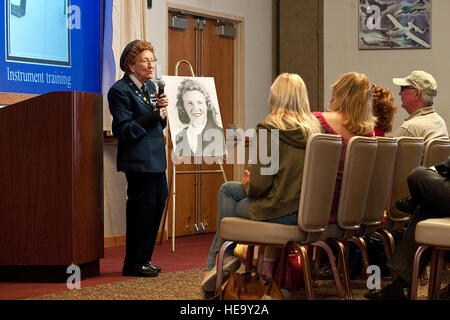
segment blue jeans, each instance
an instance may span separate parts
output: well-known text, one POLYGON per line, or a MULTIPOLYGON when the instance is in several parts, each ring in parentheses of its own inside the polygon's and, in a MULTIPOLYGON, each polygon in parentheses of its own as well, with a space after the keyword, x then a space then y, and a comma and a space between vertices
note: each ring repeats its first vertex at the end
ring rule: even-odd
MULTIPOLYGON (((217 230, 211 246, 206 265, 206 269, 210 270, 214 267, 217 254, 224 241, 219 236, 221 219, 225 217, 237 217, 249 219, 248 212, 248 208, 251 198, 248 198, 242 184, 238 182, 233 181, 224 183, 220 188, 218 192, 218 207, 217 226, 217 230)), ((268 220, 264 222, 270 222, 289 225, 297 225, 297 216, 289 216, 291 215, 268 220)))

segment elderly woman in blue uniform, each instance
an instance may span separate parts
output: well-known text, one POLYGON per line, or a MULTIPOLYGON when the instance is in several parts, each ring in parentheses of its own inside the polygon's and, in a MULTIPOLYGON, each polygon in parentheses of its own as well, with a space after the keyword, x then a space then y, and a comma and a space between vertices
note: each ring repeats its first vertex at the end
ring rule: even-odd
POLYGON ((152 45, 146 41, 136 40, 126 46, 120 58, 120 67, 126 74, 112 86, 108 93, 109 108, 113 118, 112 127, 113 134, 118 140, 117 163, 117 170, 125 173, 127 181, 126 226, 126 254, 122 272, 123 276, 156 277, 162 268, 150 263, 158 231, 168 192, 165 172, 166 168, 166 156, 163 130, 167 124, 167 117, 166 108, 168 104, 168 100, 165 94, 157 95, 156 88, 153 82, 148 80, 153 78, 155 64, 154 49, 152 45))

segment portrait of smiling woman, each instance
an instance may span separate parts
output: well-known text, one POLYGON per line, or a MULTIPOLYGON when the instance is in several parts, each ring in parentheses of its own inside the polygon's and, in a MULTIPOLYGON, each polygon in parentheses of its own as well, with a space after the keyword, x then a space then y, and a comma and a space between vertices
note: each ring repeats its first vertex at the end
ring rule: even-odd
POLYGON ((223 130, 218 120, 220 116, 214 107, 209 93, 205 86, 199 81, 192 79, 184 79, 179 86, 178 90, 176 107, 178 114, 179 120, 183 126, 176 136, 176 149, 185 155, 189 154, 198 156, 205 155, 215 156, 222 153, 224 149, 224 143, 223 130), (214 148, 206 148, 214 143, 214 148), (209 150, 215 154, 208 153, 209 150))

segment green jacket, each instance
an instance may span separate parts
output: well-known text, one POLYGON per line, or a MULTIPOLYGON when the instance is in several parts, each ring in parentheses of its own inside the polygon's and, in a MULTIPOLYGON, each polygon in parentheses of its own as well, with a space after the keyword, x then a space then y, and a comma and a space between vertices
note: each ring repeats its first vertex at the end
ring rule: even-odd
MULTIPOLYGON (((250 182, 244 186, 250 199, 248 211, 249 217, 254 220, 267 220, 291 214, 298 211, 302 181, 302 177, 306 145, 306 141, 301 130, 298 128, 287 130, 279 130, 278 134, 279 138, 279 167, 278 172, 273 175, 261 175, 261 168, 270 167, 270 164, 264 165, 261 164, 259 158, 256 164, 251 165, 250 170, 250 182)), ((256 128, 258 140, 261 129, 278 129, 262 121, 256 128)), ((267 154, 270 155, 270 138, 271 134, 269 130, 267 136, 268 151, 267 154)), ((258 155, 259 153, 259 142, 258 144, 258 155)))

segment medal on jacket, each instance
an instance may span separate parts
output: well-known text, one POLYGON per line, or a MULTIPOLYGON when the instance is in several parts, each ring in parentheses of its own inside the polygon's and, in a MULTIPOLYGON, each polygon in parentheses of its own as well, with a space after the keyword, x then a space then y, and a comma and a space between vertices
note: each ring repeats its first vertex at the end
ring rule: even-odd
POLYGON ((142 102, 148 104, 146 105, 151 105, 150 101, 149 100, 137 86, 136 86, 133 81, 129 82, 129 85, 138 97, 142 102))
POLYGON ((155 94, 150 94, 150 104, 154 107, 156 108, 157 106, 157 98, 155 94))

